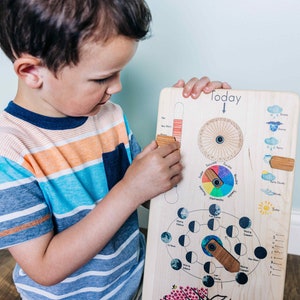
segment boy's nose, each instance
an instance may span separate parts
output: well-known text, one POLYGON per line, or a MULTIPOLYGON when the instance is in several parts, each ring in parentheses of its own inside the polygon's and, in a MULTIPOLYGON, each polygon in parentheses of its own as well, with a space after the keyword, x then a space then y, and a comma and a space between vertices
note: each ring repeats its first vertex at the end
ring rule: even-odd
POLYGON ((115 94, 121 91, 122 89, 122 84, 120 78, 120 74, 117 75, 119 76, 116 76, 109 86, 106 91, 107 94, 115 94))

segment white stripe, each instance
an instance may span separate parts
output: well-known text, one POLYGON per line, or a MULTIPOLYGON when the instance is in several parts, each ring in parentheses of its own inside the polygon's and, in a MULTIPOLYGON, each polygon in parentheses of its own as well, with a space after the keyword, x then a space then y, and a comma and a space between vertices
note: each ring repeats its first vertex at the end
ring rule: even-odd
POLYGON ((63 283, 68 283, 73 282, 86 277, 93 276, 102 276, 102 277, 111 275, 112 274, 124 266, 129 263, 137 257, 137 253, 135 253, 126 261, 114 268, 108 271, 91 271, 85 272, 77 276, 71 277, 70 277, 62 282, 63 283))
POLYGON ((94 292, 100 292, 104 291, 107 287, 96 288, 92 287, 88 287, 77 290, 74 291, 66 294, 60 295, 56 295, 52 293, 36 288, 26 285, 17 283, 16 286, 16 287, 21 289, 25 291, 27 291, 46 297, 47 299, 51 299, 56 300, 62 299, 73 296, 83 293, 94 292))
POLYGON ((100 254, 96 255, 94 259, 109 260, 110 260, 118 256, 131 242, 138 234, 139 236, 139 229, 138 229, 122 244, 116 252, 110 255, 106 255, 100 254))
MULTIPOLYGON (((119 278, 112 282, 106 286, 97 288, 95 287, 86 287, 81 289, 75 290, 69 293, 61 295, 56 295, 46 291, 26 285, 17 283, 16 286, 21 289, 25 291, 27 291, 43 296, 50 299, 57 300, 58 300, 73 296, 83 293, 94 292, 103 292, 116 282, 119 278)), ((107 295, 106 296, 101 298, 101 300, 110 299, 112 299, 111 296, 117 293, 128 281, 132 277, 129 277, 129 278, 112 291, 107 295)), ((132 274, 133 275, 137 272, 143 267, 143 263, 140 263, 132 274)), ((129 271, 123 273, 120 277, 124 277, 129 271)))
MULTIPOLYGON (((61 141, 48 144, 44 146, 37 147, 30 149, 30 153, 32 154, 47 150, 53 148, 53 146, 59 147, 62 146, 78 141, 94 136, 96 136, 103 133, 120 124, 123 122, 123 118, 112 123, 105 127, 95 131, 88 132, 70 139, 62 139, 61 141)), ((26 152, 22 153, 22 155, 28 154, 27 150, 26 152)))
MULTIPOLYGON (((112 291, 104 297, 101 298, 101 300, 104 300, 113 299, 112 296, 116 294, 128 281, 130 278, 127 279, 127 280, 122 283, 122 284, 117 287, 112 291)), ((138 272, 142 267, 143 269, 143 265, 141 262, 132 274, 133 275, 138 272)))
POLYGON ((2 190, 10 188, 19 186, 30 183, 34 181, 34 178, 33 177, 29 177, 27 178, 21 179, 19 180, 11 181, 0 184, 0 190, 2 190))
POLYGON ((97 159, 92 161, 87 162, 76 167, 70 168, 54 173, 53 173, 50 175, 48 175, 39 179, 39 182, 46 182, 52 179, 59 178, 62 176, 67 176, 65 175, 73 174, 76 172, 83 170, 88 167, 95 165, 96 165, 102 162, 102 157, 101 159, 97 159))
POLYGON ((1 217, 0 215, 0 222, 8 221, 24 216, 35 213, 36 212, 43 210, 46 206, 46 204, 40 204, 33 207, 20 211, 5 215, 1 217))
POLYGON ((58 219, 63 219, 67 217, 70 217, 77 214, 82 211, 87 210, 93 210, 91 209, 95 208, 96 204, 92 204, 94 205, 85 205, 76 207, 75 209, 69 212, 62 214, 56 214, 54 213, 55 218, 58 219))

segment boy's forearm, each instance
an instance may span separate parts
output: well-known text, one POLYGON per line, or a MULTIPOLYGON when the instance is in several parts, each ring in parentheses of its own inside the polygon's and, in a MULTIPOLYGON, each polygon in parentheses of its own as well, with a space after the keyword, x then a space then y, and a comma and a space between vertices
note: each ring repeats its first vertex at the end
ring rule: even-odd
POLYGON ((126 191, 123 182, 119 182, 111 191, 85 218, 76 224, 70 227, 66 230, 56 235, 50 233, 31 241, 9 248, 12 254, 25 272, 35 281, 40 284, 48 286, 60 282, 88 262, 100 251, 101 251, 113 236, 137 207, 138 205, 130 200, 131 195, 129 191, 126 191))

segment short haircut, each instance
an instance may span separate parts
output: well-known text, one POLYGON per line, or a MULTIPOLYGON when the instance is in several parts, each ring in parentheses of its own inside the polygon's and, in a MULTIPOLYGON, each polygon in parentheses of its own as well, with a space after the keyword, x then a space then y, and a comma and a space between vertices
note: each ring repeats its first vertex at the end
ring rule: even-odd
POLYGON ((23 54, 28 54, 40 58, 44 66, 45 66, 55 74, 66 65, 76 65, 79 61, 81 48, 85 42, 93 41, 98 42, 106 42, 109 38, 120 35, 137 40, 141 40, 147 37, 149 32, 151 20, 151 13, 148 6, 144 0, 0 0, 0 46, 9 59, 13 62, 23 54))

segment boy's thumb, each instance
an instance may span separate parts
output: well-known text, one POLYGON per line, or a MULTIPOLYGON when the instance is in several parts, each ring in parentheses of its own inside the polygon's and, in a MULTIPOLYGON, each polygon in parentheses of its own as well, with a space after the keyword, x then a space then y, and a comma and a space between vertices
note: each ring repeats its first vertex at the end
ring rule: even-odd
POLYGON ((146 146, 140 154, 141 157, 147 154, 148 153, 149 153, 158 148, 158 146, 156 142, 157 141, 153 141, 148 145, 146 146))

